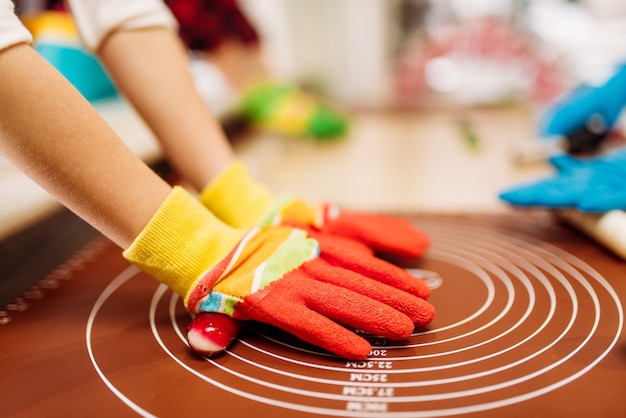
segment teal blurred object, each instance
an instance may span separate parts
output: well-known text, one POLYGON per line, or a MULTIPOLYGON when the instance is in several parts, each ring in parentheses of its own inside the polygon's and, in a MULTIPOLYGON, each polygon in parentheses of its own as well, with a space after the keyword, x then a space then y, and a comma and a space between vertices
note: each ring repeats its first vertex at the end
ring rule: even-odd
POLYGON ((117 91, 113 83, 96 57, 81 48, 80 45, 75 46, 71 45, 64 45, 41 40, 35 43, 34 48, 49 62, 67 78, 81 93, 90 102, 117 96, 117 91))

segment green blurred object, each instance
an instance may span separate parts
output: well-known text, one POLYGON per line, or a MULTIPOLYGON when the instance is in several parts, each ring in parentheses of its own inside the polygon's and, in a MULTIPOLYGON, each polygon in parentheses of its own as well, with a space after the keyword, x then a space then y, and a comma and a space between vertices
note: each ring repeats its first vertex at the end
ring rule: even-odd
POLYGON ((474 128, 469 118, 465 115, 461 115, 457 121, 463 140, 471 151, 479 151, 481 147, 481 141, 474 128))
POLYGON ((309 125, 309 130, 312 136, 321 139, 335 138, 336 137, 345 135, 348 130, 348 119, 329 108, 319 107, 313 115, 309 125))
POLYGON ((245 93, 238 111, 252 123, 286 135, 300 137, 308 137, 318 140, 328 140, 338 138, 346 134, 349 126, 349 119, 340 112, 314 98, 312 95, 293 85, 268 83, 255 85, 245 93))
POLYGON ((249 90, 244 96, 240 106, 240 111, 252 121, 258 123, 269 118, 276 107, 285 96, 295 89, 291 86, 285 85, 261 84, 249 90))

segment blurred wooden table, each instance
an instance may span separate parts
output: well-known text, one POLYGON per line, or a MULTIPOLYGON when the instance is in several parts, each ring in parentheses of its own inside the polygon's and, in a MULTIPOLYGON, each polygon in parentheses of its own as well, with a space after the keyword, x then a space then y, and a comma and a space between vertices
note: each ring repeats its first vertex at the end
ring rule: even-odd
POLYGON ((268 134, 253 135, 237 141, 235 145, 238 154, 250 161, 260 180, 276 192, 287 191, 313 202, 326 200, 348 208, 381 212, 502 212, 506 207, 497 198, 498 191, 513 184, 551 172, 545 163, 523 166, 512 163, 513 149, 521 143, 531 141, 535 136, 535 124, 531 110, 512 107, 470 110, 462 116, 479 143, 473 145, 462 128, 460 114, 454 111, 438 110, 403 112, 358 113, 353 116, 352 127, 347 137, 332 142, 318 142, 304 139, 284 138, 268 134))

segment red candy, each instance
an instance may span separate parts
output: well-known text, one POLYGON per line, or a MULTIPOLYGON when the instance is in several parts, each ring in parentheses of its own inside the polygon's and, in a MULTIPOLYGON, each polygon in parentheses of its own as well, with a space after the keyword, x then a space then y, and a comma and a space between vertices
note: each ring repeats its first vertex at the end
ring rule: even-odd
POLYGON ((199 313, 191 322, 188 327, 188 341, 192 350, 200 355, 209 357, 220 353, 226 349, 238 335, 242 327, 241 321, 232 318, 226 315, 218 313, 199 313))

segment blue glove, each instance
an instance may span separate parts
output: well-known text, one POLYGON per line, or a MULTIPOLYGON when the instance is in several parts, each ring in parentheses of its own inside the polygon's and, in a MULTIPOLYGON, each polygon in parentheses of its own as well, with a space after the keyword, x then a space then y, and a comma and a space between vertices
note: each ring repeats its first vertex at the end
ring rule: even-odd
POLYGON ((541 136, 568 135, 579 129, 595 114, 601 116, 607 126, 613 126, 623 108, 626 104, 626 65, 621 65, 613 75, 604 85, 597 87, 582 86, 576 89, 561 99, 548 106, 541 116, 539 126, 539 132, 541 136))
POLYGON ((601 156, 587 159, 577 158, 565 154, 552 157, 549 162, 557 169, 555 175, 529 184, 514 187, 500 193, 500 198, 508 203, 519 206, 538 206, 552 208, 575 208, 582 211, 591 212, 604 212, 615 209, 626 209, 626 146, 601 156))
POLYGON ((539 126, 539 136, 544 137, 562 136, 567 138, 570 153, 593 151, 606 136, 614 125, 626 103, 626 65, 622 65, 606 83, 599 87, 581 86, 564 97, 549 105, 540 117, 539 126))

